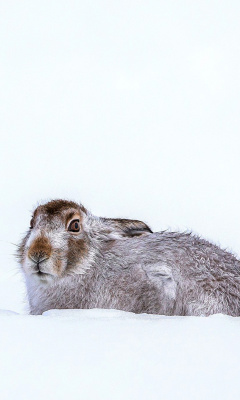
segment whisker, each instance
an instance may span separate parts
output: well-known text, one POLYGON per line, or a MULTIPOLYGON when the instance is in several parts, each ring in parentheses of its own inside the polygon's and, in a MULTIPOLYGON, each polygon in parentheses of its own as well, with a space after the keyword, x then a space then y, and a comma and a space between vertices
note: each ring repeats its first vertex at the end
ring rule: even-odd
POLYGON ((7 242, 19 248, 22 246, 20 245, 15 243, 9 242, 7 242))

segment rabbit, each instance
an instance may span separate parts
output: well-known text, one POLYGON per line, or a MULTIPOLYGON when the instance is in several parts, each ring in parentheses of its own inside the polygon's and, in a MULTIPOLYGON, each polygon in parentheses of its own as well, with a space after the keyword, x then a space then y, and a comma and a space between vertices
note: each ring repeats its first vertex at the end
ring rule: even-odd
POLYGON ((222 313, 234 316, 240 316, 240 262, 230 253, 190 233, 184 233, 164 231, 153 233, 147 225, 140 221, 103 218, 94 216, 83 206, 71 201, 61 200, 53 200, 36 208, 30 223, 30 228, 20 244, 17 255, 25 276, 30 310, 30 314, 40 314, 50 309, 85 309, 94 308, 117 309, 130 312, 166 315, 207 316, 216 313, 222 313))

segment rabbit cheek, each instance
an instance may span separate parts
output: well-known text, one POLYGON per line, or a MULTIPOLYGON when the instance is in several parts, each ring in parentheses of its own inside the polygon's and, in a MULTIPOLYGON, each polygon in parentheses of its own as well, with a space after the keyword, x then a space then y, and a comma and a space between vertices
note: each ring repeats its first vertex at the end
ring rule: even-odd
POLYGON ((88 251, 88 247, 85 241, 81 239, 69 238, 68 243, 68 252, 67 257, 68 263, 68 267, 73 267, 77 265, 79 265, 86 255, 87 255, 88 251))
POLYGON ((58 275, 56 276, 61 276, 63 272, 64 268, 62 260, 59 259, 58 258, 54 264, 54 274, 58 275))
POLYGON ((30 231, 22 240, 18 248, 16 255, 17 259, 20 263, 22 268, 26 258, 26 244, 29 238, 30 234, 30 231))

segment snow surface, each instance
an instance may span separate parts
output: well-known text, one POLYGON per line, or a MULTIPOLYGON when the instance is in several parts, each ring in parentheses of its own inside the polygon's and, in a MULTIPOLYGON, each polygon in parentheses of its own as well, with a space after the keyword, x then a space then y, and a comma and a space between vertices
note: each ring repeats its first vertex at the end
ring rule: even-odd
POLYGON ((0 311, 0 371, 1 381, 0 386, 1 400, 55 399, 100 400, 155 400, 202 399, 232 400, 240 398, 239 364, 240 348, 239 334, 240 330, 240 319, 221 315, 216 315, 209 317, 176 317, 156 316, 144 314, 140 315, 113 310, 50 310, 39 316, 21 315, 4 310, 0 311))

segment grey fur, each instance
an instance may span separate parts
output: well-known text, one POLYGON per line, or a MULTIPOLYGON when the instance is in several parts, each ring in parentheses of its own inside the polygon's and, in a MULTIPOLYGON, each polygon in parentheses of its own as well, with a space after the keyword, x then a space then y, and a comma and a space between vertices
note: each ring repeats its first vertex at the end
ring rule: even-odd
POLYGON ((126 237, 119 229, 119 224, 115 228, 114 221, 92 216, 86 209, 77 208, 82 216, 82 230, 73 238, 60 221, 60 215, 62 211, 49 216, 46 212, 41 212, 35 228, 36 238, 40 235, 47 237, 60 259, 67 261, 59 276, 52 270, 51 261, 55 254, 43 263, 42 271, 51 275, 40 274, 41 276, 31 270, 34 266, 29 265, 28 253, 29 249, 28 242, 32 234, 29 230, 20 247, 19 254, 26 281, 31 314, 40 314, 48 309, 59 308, 112 308, 139 313, 146 313, 172 315, 208 315, 216 313, 222 313, 234 316, 240 316, 240 262, 231 254, 210 243, 191 234, 168 232, 151 233, 145 229, 143 236, 126 237), (72 242, 72 249, 79 238, 87 244, 87 251, 81 259, 69 262, 66 258, 68 253, 68 240, 72 242), (55 235, 60 238, 55 240, 55 235))

